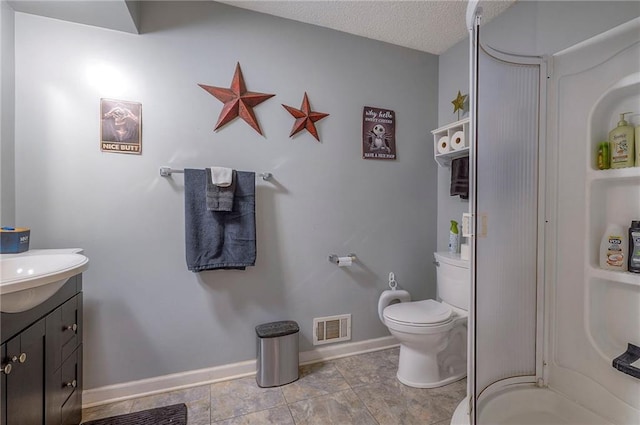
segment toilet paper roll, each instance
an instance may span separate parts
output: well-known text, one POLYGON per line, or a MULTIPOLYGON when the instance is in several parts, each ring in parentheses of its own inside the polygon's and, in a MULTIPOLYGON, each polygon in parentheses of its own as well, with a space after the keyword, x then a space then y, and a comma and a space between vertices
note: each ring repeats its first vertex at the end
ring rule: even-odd
POLYGON ((463 148, 466 147, 465 135, 463 131, 459 131, 454 133, 451 139, 450 144, 452 149, 454 150, 458 150, 463 148))
POLYGON ((338 260, 338 266, 341 267, 348 267, 352 265, 352 258, 347 256, 348 257, 339 257, 338 260))
POLYGON ((437 149, 438 153, 442 154, 446 153, 450 151, 450 147, 449 138, 446 136, 442 136, 438 141, 437 149))

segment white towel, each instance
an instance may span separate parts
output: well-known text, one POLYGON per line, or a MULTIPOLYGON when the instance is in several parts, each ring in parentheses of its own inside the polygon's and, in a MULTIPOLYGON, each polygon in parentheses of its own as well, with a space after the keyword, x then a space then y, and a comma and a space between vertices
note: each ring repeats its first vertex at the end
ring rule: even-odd
POLYGON ((219 167, 211 167, 211 183, 219 187, 229 187, 232 183, 233 173, 231 168, 219 167))

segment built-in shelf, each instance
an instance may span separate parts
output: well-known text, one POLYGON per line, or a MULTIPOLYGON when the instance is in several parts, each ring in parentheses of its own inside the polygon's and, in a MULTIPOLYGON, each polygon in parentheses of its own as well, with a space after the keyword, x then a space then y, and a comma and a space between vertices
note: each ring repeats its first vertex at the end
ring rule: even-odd
MULTIPOLYGON (((589 245, 586 251, 587 257, 586 273, 602 283, 633 285, 627 289, 636 292, 640 291, 640 274, 599 269, 600 244, 603 233, 609 224, 619 224, 626 232, 632 221, 640 219, 640 166, 603 170, 596 169, 598 144, 607 140, 609 131, 617 125, 621 111, 634 111, 640 100, 640 72, 634 72, 611 86, 601 96, 593 107, 588 124, 588 140, 589 152, 586 173, 587 228, 590 229, 587 239, 589 245)), ((632 127, 637 125, 635 118, 629 121, 632 127)))
POLYGON ((603 269, 591 266, 587 267, 587 271, 591 276, 607 281, 622 283, 640 286, 640 274, 636 273, 615 271, 603 269))
MULTIPOLYGON (((632 220, 640 219, 640 167, 632 167, 603 170, 597 170, 597 146, 607 140, 609 131, 614 128, 619 120, 619 114, 625 111, 637 111, 636 106, 640 101, 640 72, 635 72, 609 87, 592 106, 587 123, 587 137, 584 144, 587 149, 584 189, 586 223, 585 268, 585 284, 588 288, 587 297, 587 309, 588 331, 594 347, 609 365, 614 358, 619 359, 628 341, 637 341, 637 327, 629 324, 637 322, 640 297, 640 274, 602 269, 599 266, 601 253, 600 248, 603 236, 608 226, 614 224, 621 226, 626 235, 632 220)), ((635 127, 636 121, 631 119, 630 124, 635 127)))
POLYGON ((463 119, 446 125, 432 131, 433 138, 434 158, 441 167, 449 167, 453 159, 470 155, 468 146, 469 140, 469 118, 465 118, 463 119), (441 139, 446 136, 451 141, 457 132, 462 132, 464 136, 464 146, 458 149, 454 149, 450 146, 449 152, 441 153, 438 148, 441 139))
POLYGON ((640 179, 640 166, 638 167, 630 167, 617 169, 599 170, 589 170, 587 174, 590 180, 609 180, 613 181, 631 179, 640 179))

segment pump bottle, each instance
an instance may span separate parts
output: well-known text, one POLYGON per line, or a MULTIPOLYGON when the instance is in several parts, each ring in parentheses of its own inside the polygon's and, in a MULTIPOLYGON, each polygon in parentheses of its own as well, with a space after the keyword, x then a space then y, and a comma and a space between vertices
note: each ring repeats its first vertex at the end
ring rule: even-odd
POLYGON ((612 169, 629 167, 633 167, 635 162, 634 145, 634 128, 624 119, 624 115, 632 113, 630 112, 625 112, 620 114, 620 120, 616 128, 615 128, 609 132, 610 155, 611 157, 610 166, 612 169))

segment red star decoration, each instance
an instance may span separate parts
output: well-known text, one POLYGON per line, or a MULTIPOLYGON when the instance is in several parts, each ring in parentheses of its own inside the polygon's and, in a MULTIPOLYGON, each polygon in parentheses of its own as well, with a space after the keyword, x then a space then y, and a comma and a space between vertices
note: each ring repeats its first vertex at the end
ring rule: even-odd
POLYGON ((290 137, 305 129, 315 137, 319 141, 320 141, 317 130, 314 123, 326 117, 330 114, 317 112, 311 110, 309 100, 306 92, 305 92, 300 110, 283 104, 282 106, 296 119, 291 132, 290 137))
POLYGON ((242 118, 246 122, 260 134, 263 135, 252 108, 276 95, 270 94, 251 92, 247 91, 239 63, 238 62, 236 68, 230 88, 226 88, 197 84, 202 88, 225 104, 224 105, 217 122, 214 131, 238 117, 242 118))

